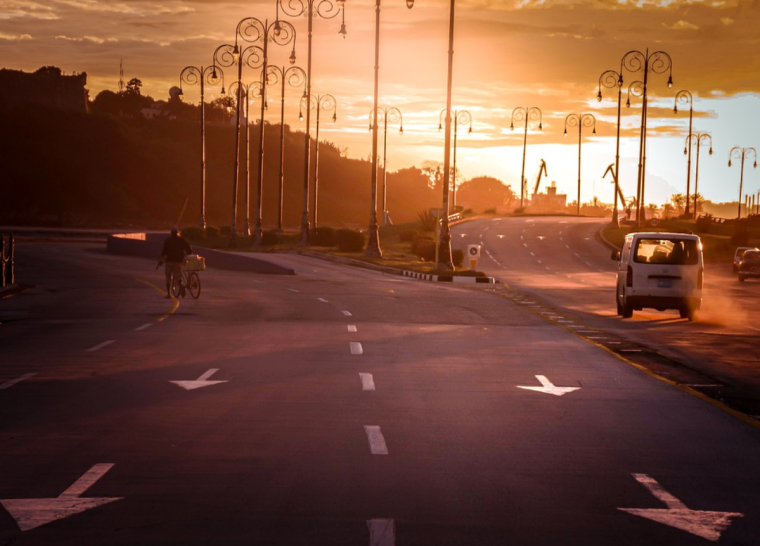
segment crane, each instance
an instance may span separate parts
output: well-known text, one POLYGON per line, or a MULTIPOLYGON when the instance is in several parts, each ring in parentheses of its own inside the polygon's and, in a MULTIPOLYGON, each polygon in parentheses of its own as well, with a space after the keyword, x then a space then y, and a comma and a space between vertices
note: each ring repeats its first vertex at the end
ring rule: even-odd
POLYGON ((537 194, 542 176, 543 175, 548 176, 548 174, 545 160, 541 158, 539 167, 535 185, 533 195, 537 194))
POLYGON ((622 204, 625 205, 626 201, 624 196, 615 176, 615 169, 614 171, 615 164, 613 163, 608 166, 603 176, 604 179, 608 173, 612 175, 613 181, 616 185, 620 199, 622 204))

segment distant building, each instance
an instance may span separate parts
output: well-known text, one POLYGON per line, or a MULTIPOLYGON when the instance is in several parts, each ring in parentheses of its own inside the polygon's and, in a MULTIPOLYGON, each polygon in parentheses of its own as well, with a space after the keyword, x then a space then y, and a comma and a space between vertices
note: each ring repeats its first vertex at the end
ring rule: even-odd
POLYGON ((12 109, 28 106, 40 105, 67 110, 72 110, 82 112, 88 112, 88 91, 85 87, 87 80, 87 73, 64 75, 55 67, 44 67, 33 73, 28 73, 18 70, 0 69, 0 106, 12 109))
POLYGON ((556 182, 552 181, 551 186, 547 188, 547 193, 537 193, 533 194, 530 205, 531 210, 536 211, 543 211, 547 212, 562 211, 566 210, 567 194, 557 194, 556 182))

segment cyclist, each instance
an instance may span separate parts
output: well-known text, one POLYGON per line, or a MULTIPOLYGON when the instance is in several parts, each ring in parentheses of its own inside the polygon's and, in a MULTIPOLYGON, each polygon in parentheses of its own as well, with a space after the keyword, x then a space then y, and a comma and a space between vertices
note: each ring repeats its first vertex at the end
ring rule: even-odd
POLYGON ((181 279, 182 273, 182 265, 186 256, 193 253, 192 248, 188 242, 180 236, 177 226, 171 228, 171 234, 164 242, 163 247, 159 261, 159 265, 165 262, 165 273, 167 294, 165 298, 171 298, 171 289, 172 277, 181 279))

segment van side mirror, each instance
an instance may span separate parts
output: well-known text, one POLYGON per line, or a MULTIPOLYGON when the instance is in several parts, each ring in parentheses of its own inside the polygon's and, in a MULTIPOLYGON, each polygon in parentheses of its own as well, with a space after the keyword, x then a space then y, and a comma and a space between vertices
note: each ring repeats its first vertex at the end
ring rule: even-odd
POLYGON ((612 252, 611 256, 611 260, 619 261, 621 256, 621 255, 620 251, 616 250, 612 252))

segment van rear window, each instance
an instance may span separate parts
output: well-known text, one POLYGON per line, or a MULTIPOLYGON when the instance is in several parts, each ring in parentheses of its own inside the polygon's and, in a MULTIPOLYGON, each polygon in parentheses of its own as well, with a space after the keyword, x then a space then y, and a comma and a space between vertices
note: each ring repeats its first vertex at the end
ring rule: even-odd
POLYGON ((639 263, 662 264, 671 265, 694 265, 698 264, 698 248, 697 241, 688 239, 665 238, 667 239, 638 239, 634 253, 634 262, 639 263))

